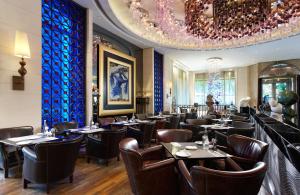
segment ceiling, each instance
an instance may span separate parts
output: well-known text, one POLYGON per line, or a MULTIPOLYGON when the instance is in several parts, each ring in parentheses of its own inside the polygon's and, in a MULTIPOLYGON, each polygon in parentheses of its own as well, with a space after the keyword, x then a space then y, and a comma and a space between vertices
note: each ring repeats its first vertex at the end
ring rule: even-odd
MULTIPOLYGON (((151 42, 139 36, 126 28, 118 19, 111 8, 109 3, 118 3, 124 0, 74 0, 78 3, 83 6, 91 9, 93 13, 93 22, 100 26, 117 35, 142 48, 154 47, 157 50, 165 54, 170 58, 183 64, 191 71, 206 71, 209 66, 206 58, 215 57, 219 57, 223 59, 222 63, 220 64, 220 68, 229 68, 245 66, 261 62, 294 59, 300 58, 300 35, 265 43, 245 47, 229 49, 215 50, 204 51, 196 50, 186 50, 178 48, 176 49, 172 48, 162 47, 160 44, 151 42), (98 5, 101 5, 100 9, 98 5)), ((150 0, 143 0, 143 3, 146 3, 149 9, 155 9, 150 0)), ((178 10, 177 13, 176 18, 183 17, 178 10)), ((118 11, 126 15, 126 9, 118 11)), ((182 9, 178 3, 179 6, 174 9, 182 9)), ((175 0, 181 2, 183 0, 175 0)))

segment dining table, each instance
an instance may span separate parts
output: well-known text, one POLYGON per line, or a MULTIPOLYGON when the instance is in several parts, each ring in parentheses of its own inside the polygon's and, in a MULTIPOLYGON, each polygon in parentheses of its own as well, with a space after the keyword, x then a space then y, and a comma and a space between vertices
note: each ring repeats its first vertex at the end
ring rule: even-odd
POLYGON ((148 120, 166 120, 166 119, 171 117, 171 115, 157 115, 153 116, 147 117, 148 120))
POLYGON ((226 130, 234 128, 234 127, 227 125, 215 124, 211 124, 213 125, 201 125, 199 126, 205 128, 203 129, 218 130, 226 130))
POLYGON ((0 140, 0 143, 11 146, 17 147, 21 147, 38 144, 40 143, 52 141, 62 139, 58 137, 46 136, 41 133, 38 134, 31 135, 25 136, 15 137, 9 138, 2 140, 0 140))
POLYGON ((70 129, 69 129, 65 131, 75 134, 73 133, 77 134, 81 134, 85 135, 99 133, 105 131, 107 131, 107 129, 101 128, 96 128, 98 127, 93 128, 87 127, 82 127, 84 128, 70 129))
POLYGON ((215 149, 210 146, 205 146, 200 142, 197 143, 193 142, 173 142, 169 143, 161 143, 161 145, 165 148, 169 155, 168 156, 172 157, 176 160, 204 160, 221 159, 225 159, 229 157, 231 157, 231 155, 223 151, 216 148, 215 149), (185 156, 180 155, 180 154, 181 153, 179 152, 189 154, 185 156))

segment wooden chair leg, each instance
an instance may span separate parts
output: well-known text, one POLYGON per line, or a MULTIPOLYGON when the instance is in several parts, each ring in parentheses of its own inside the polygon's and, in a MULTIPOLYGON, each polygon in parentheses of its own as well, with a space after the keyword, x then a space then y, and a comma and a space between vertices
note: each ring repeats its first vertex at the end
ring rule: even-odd
POLYGON ((72 174, 69 178, 69 182, 72 183, 73 183, 73 176, 72 174))
POLYGON ((109 162, 107 159, 105 163, 106 163, 106 166, 108 166, 109 162))
POLYGON ((91 158, 87 157, 87 163, 90 163, 90 159, 91 158))
POLYGON ((28 181, 25 179, 23 179, 23 187, 25 190, 28 186, 28 181))
POLYGON ((117 161, 120 161, 120 154, 118 154, 117 159, 117 161))

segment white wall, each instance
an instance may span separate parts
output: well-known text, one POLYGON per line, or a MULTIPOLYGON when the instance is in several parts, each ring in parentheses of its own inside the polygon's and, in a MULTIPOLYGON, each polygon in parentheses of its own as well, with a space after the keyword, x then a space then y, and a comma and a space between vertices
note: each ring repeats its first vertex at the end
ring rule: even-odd
POLYGON ((195 97, 194 99, 195 95, 195 73, 191 71, 189 72, 188 73, 188 78, 189 94, 189 104, 192 105, 195 103, 195 97))
POLYGON ((0 128, 7 127, 25 125, 31 125, 36 128, 40 126, 41 122, 41 0, 0 0, 0 128), (28 35, 31 53, 31 58, 26 60, 27 63, 26 68, 28 72, 25 76, 25 91, 12 91, 12 75, 20 75, 17 71, 20 67, 19 62, 20 58, 14 56, 14 39, 16 30, 26 32, 28 35))
POLYGON ((163 74, 164 72, 163 79, 163 85, 164 91, 163 95, 164 99, 164 111, 171 111, 172 101, 172 95, 173 90, 172 86, 173 74, 173 60, 166 55, 164 55, 164 67, 163 74), (171 89, 171 97, 170 94, 170 87, 171 89), (169 97, 167 99, 167 95, 168 93, 169 97))
MULTIPOLYGON (((32 125, 37 132, 41 125, 41 0, 0 0, 0 128, 25 125, 32 125), (28 34, 31 55, 31 59, 25 59, 27 63, 26 68, 28 72, 25 76, 25 91, 12 91, 12 75, 19 75, 18 70, 20 66, 19 63, 20 58, 14 56, 14 39, 16 30, 22 31, 28 34)), ((88 9, 87 16, 87 57, 86 61, 87 65, 86 70, 86 80, 87 84, 86 97, 86 110, 87 122, 92 115, 92 46, 93 24, 93 17, 92 12, 88 9)))

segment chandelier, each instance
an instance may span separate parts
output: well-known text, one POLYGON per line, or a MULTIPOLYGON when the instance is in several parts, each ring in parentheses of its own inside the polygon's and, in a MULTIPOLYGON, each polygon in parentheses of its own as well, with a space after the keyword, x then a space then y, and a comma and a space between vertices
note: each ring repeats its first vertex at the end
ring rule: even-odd
POLYGON ((146 7, 143 7, 143 1, 149 0, 122 0, 127 3, 129 10, 132 15, 132 25, 135 26, 129 29, 148 40, 158 43, 163 46, 188 49, 221 49, 226 48, 241 47, 274 40, 300 34, 300 0, 183 0, 184 4, 184 21, 177 19, 174 10, 175 0, 154 0, 156 9, 150 14, 146 7), (143 29, 138 31, 137 29, 143 29))

